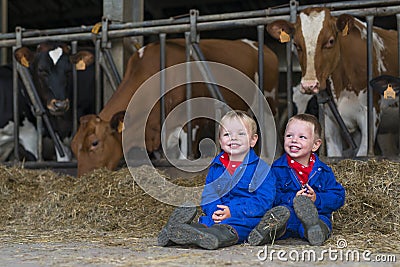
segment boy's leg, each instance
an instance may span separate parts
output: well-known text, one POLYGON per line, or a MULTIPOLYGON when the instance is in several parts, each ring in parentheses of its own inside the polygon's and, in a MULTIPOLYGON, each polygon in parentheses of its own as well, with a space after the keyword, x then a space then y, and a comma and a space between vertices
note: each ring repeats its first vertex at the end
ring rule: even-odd
POLYGON ((196 206, 190 206, 186 207, 178 207, 174 210, 170 216, 168 221, 164 227, 161 230, 159 234, 157 239, 159 247, 160 246, 166 246, 173 245, 173 244, 169 239, 167 233, 170 227, 171 226, 177 224, 182 224, 180 223, 188 224, 192 222, 192 221, 195 217, 197 213, 197 209, 196 206))
POLYGON ((276 206, 265 213, 260 222, 250 233, 248 239, 249 244, 254 246, 267 244, 280 237, 285 233, 287 222, 290 216, 290 212, 288 208, 283 206, 276 206))
POLYGON ((306 196, 296 196, 293 201, 293 205, 296 215, 301 222, 304 228, 304 234, 305 238, 309 241, 311 245, 322 245, 324 241, 328 239, 330 232, 329 228, 323 221, 319 219, 318 211, 311 199, 306 196))
POLYGON ((170 240, 177 244, 184 245, 196 245, 203 248, 212 250, 215 249, 233 245, 237 243, 238 239, 238 235, 232 226, 225 224, 215 224, 210 227, 199 226, 200 224, 193 224, 177 224, 171 226, 168 232, 168 236, 170 240))

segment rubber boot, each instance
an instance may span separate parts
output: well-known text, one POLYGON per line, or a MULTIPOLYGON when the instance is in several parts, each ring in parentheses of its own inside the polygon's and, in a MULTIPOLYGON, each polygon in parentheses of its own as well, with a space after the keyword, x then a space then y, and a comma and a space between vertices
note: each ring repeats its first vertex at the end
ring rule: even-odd
POLYGON ((317 209, 311 199, 306 196, 296 196, 293 201, 293 206, 296 214, 303 226, 305 231, 305 237, 311 245, 321 245, 328 239, 330 232, 328 226, 321 220, 319 218, 317 209))
POLYGON ((182 245, 196 245, 202 248, 213 250, 219 248, 235 245, 238 241, 238 236, 235 230, 232 226, 225 224, 216 224, 209 227, 204 228, 196 226, 192 224, 181 224, 171 226, 168 233, 168 236, 174 243, 182 245))
POLYGON ((159 246, 169 246, 174 245, 174 243, 168 239, 168 230, 172 225, 179 224, 188 224, 192 222, 192 221, 195 217, 197 213, 197 209, 196 206, 189 206, 187 207, 179 207, 174 210, 170 216, 168 221, 164 227, 161 230, 158 236, 157 241, 159 246))
POLYGON ((283 206, 276 206, 266 212, 262 218, 259 223, 249 234, 248 241, 250 245, 257 246, 271 243, 285 234, 286 230, 287 222, 290 217, 290 212, 288 208, 283 206))

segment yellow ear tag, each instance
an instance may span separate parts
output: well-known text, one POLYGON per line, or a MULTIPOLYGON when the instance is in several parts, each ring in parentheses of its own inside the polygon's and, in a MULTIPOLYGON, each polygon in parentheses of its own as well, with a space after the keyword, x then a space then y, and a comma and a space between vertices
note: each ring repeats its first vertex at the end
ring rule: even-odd
POLYGON ((281 43, 285 43, 290 41, 290 36, 282 29, 280 33, 280 41, 281 43))
POLYGON ((122 133, 122 132, 124 129, 124 124, 121 120, 118 125, 117 131, 119 132, 117 133, 122 133))
POLYGON ((93 26, 91 33, 92 32, 94 34, 98 34, 100 30, 101 26, 102 28, 102 24, 103 23, 99 22, 97 23, 93 26))
POLYGON ((342 32, 342 36, 347 36, 348 34, 349 26, 348 28, 348 24, 347 22, 342 32))
POLYGON ((388 86, 386 90, 384 92, 384 99, 395 99, 396 97, 396 93, 393 89, 391 84, 388 84, 388 86))
POLYGON ((21 62, 20 62, 23 66, 28 68, 29 67, 29 63, 25 56, 24 55, 21 59, 21 62))
POLYGON ((76 64, 76 66, 75 64, 77 70, 84 70, 86 69, 86 65, 84 61, 83 60, 82 58, 81 60, 79 60, 76 64))

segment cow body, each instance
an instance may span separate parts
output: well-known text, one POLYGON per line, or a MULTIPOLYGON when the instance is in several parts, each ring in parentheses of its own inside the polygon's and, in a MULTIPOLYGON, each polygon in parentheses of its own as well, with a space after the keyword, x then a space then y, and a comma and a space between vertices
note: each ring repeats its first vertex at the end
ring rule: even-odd
MULTIPOLYGON (((329 10, 325 8, 310 8, 303 11, 298 15, 297 20, 294 24, 281 20, 275 21, 267 26, 267 31, 278 40, 282 31, 293 35, 293 43, 296 47, 300 65, 302 70, 302 75, 300 91, 307 94, 315 94, 327 88, 327 81, 330 82, 334 101, 342 118, 350 133, 358 131, 361 133, 361 140, 356 156, 366 156, 368 144, 367 105, 367 64, 366 25, 360 21, 348 15, 342 15, 337 18, 332 16, 329 10)), ((373 32, 373 76, 377 76, 385 73, 393 75, 397 73, 397 32, 374 27, 373 32)), ((342 156, 343 146, 343 140, 341 136, 341 131, 333 115, 329 109, 325 109, 325 133, 328 156, 342 156)), ((373 118, 374 130, 372 134, 376 135, 381 113, 386 111, 381 109, 379 95, 374 94, 373 118)))
MULTIPOLYGON (((78 176, 97 168, 106 167, 110 169, 116 168, 119 160, 122 156, 121 133, 117 132, 111 125, 116 125, 114 115, 126 109, 132 97, 140 86, 149 78, 160 70, 160 48, 159 43, 152 43, 142 48, 130 58, 123 80, 116 91, 104 107, 98 116, 91 115, 83 117, 80 122, 80 126, 72 142, 72 149, 78 161, 78 176)), ((200 47, 207 60, 226 64, 239 70, 253 80, 258 76, 258 57, 257 44, 247 40, 238 40, 234 41, 213 39, 200 41, 200 47)), ((278 61, 276 55, 265 46, 264 51, 264 90, 272 110, 276 111, 277 107, 275 103, 278 83, 278 61)), ((160 104, 157 103, 150 114, 146 124, 145 149, 132 135, 129 143, 134 147, 152 152, 160 148, 161 140, 160 133, 161 129, 160 104)), ((185 47, 185 39, 172 39, 166 41, 166 67, 186 62, 185 47)), ((165 95, 166 109, 166 114, 179 104, 185 101, 185 88, 181 86, 165 95)), ((227 90, 222 89, 221 92, 228 104, 237 109, 248 109, 244 102, 227 90)), ((210 96, 204 85, 193 84, 192 97, 210 96)), ((142 107, 138 106, 133 108, 140 110, 149 105, 143 98, 142 107)))
MULTIPOLYGON (((85 50, 78 53, 72 56, 69 53, 69 48, 65 44, 51 42, 39 44, 35 53, 26 47, 21 47, 15 51, 15 56, 18 62, 29 69, 34 84, 41 102, 49 118, 51 124, 55 132, 61 140, 66 140, 71 137, 72 133, 72 66, 72 62, 84 58, 88 66, 93 62, 93 57, 91 53, 85 50)), ((93 99, 94 91, 94 68, 92 67, 78 74, 78 86, 80 90, 78 94, 78 102, 82 99, 83 104, 79 104, 78 109, 78 116, 94 112, 94 100, 88 101, 89 97, 93 99)), ((10 124, 13 120, 13 105, 12 96, 13 88, 12 69, 9 67, 2 67, 0 83, 3 95, 1 109, 3 111, 0 120, 2 128, 7 125, 10 130, 10 124)), ((21 83, 20 87, 19 106, 20 120, 25 128, 20 128, 20 141, 24 148, 35 155, 37 159, 37 141, 27 141, 27 137, 23 135, 26 131, 27 123, 29 122, 36 123, 31 112, 30 104, 25 89, 21 83)), ((69 144, 65 144, 64 149, 67 154, 64 158, 57 155, 57 161, 67 161, 71 159, 69 151, 69 144)), ((6 133, 10 135, 6 138, 9 145, 13 137, 13 131, 3 131, 0 138, 6 137, 6 133)), ((37 135, 32 127, 27 131, 37 139, 37 135)), ((44 136, 48 136, 47 129, 44 136)))

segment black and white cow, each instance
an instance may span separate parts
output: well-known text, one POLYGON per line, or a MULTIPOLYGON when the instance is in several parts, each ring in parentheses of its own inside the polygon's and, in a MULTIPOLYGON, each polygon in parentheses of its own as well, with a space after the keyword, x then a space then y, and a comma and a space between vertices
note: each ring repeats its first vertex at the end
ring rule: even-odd
MULTIPOLYGON (((54 130, 61 140, 66 141, 65 150, 69 152, 69 145, 68 140, 72 134, 73 123, 72 116, 72 65, 79 62, 80 66, 85 66, 84 71, 78 71, 78 117, 88 113, 94 113, 94 69, 92 64, 94 59, 93 53, 87 50, 81 51, 74 55, 70 54, 69 46, 63 43, 53 42, 46 42, 38 45, 36 51, 32 51, 27 47, 21 47, 15 51, 14 56, 19 63, 28 68, 36 89, 54 130)), ((10 70, 4 69, 5 74, 2 79, 3 93, 11 95, 7 99, 11 101, 6 104, 3 104, 0 108, 3 112, 10 113, 11 117, 9 115, 1 117, 2 125, 12 125, 12 74, 10 77, 10 70)), ((24 118, 28 118, 26 108, 26 96, 21 95, 20 99, 25 105, 20 104, 21 122, 23 127, 29 121, 24 118)), ((66 157, 61 157, 57 154, 57 161, 70 161, 70 153, 66 153, 66 157)), ((24 131, 20 127, 20 142, 25 149, 26 137, 21 135, 24 131)), ((35 145, 28 151, 37 157, 37 149, 35 145), (34 154, 32 150, 36 149, 34 154)), ((36 144, 36 140, 30 139, 30 144, 36 144)), ((32 133, 32 128, 31 126, 29 132, 32 133)), ((45 128, 45 136, 48 134, 45 128)), ((0 141, 2 137, 0 134, 0 141)))

